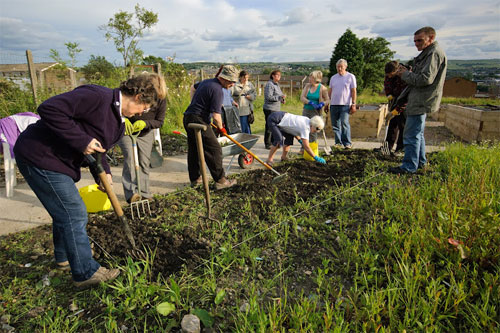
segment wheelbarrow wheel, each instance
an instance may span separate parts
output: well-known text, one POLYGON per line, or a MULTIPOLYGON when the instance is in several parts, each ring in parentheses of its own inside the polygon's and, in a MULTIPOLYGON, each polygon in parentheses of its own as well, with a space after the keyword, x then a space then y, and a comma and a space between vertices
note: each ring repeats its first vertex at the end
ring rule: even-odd
POLYGON ((247 153, 241 153, 238 158, 238 163, 241 168, 244 169, 248 168, 253 162, 254 160, 254 158, 251 154, 247 153))

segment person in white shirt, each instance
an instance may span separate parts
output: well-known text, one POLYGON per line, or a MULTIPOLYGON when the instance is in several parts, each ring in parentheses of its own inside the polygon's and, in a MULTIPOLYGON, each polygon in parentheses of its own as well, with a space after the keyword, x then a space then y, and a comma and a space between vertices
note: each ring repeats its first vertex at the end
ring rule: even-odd
POLYGON ((287 160, 287 155, 295 137, 299 142, 307 153, 314 158, 315 161, 322 164, 326 164, 326 161, 321 157, 314 153, 309 144, 309 137, 310 133, 315 133, 321 131, 324 127, 324 122, 321 116, 315 116, 310 119, 308 117, 296 115, 280 111, 272 112, 268 119, 268 125, 272 135, 272 144, 266 164, 272 165, 274 156, 279 147, 283 145, 282 161, 287 160))
POLYGON ((354 75, 346 71, 347 67, 347 62, 345 59, 341 59, 336 62, 337 73, 331 77, 330 82, 329 94, 331 99, 330 106, 330 114, 335 137, 335 144, 338 146, 342 145, 346 149, 352 148, 351 136, 350 131, 349 115, 356 112, 356 79, 354 75))

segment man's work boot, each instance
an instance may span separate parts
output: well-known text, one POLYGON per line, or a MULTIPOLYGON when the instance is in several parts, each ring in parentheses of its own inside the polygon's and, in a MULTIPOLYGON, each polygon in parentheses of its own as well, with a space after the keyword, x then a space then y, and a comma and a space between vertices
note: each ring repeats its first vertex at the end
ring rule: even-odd
POLYGON ((110 281, 116 278, 120 273, 121 272, 117 269, 107 269, 101 266, 92 276, 92 277, 84 281, 78 282, 74 281, 73 283, 76 288, 80 289, 84 289, 89 288, 98 284, 101 282, 110 281))
POLYGON ((215 187, 217 191, 218 190, 230 187, 236 185, 237 181, 233 179, 232 180, 228 180, 228 179, 224 177, 215 183, 215 187))
POLYGON ((203 177, 200 177, 194 181, 191 181, 191 187, 195 187, 202 184, 203 183, 202 178, 203 177))
POLYGON ((129 197, 128 203, 131 203, 139 201, 142 199, 140 195, 138 193, 134 193, 131 197, 130 199, 129 197))

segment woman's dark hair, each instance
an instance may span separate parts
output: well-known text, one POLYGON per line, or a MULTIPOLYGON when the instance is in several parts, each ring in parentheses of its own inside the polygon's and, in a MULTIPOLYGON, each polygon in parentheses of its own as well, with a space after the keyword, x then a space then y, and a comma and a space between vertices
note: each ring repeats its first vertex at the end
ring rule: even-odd
POLYGON ((281 72, 280 70, 273 70, 270 74, 270 79, 273 79, 273 76, 278 73, 282 73, 281 72))
POLYGON ((140 102, 153 106, 160 100, 164 99, 166 96, 166 89, 165 82, 162 76, 152 73, 145 73, 132 77, 125 81, 120 84, 120 90, 124 95, 131 96, 139 96, 138 98, 140 102))
POLYGON ((397 61, 391 61, 387 63, 386 62, 385 69, 385 73, 388 74, 392 73, 396 71, 399 65, 399 62, 397 61))
POLYGON ((247 75, 249 75, 249 73, 247 71, 243 70, 239 73, 239 78, 241 78, 247 75))

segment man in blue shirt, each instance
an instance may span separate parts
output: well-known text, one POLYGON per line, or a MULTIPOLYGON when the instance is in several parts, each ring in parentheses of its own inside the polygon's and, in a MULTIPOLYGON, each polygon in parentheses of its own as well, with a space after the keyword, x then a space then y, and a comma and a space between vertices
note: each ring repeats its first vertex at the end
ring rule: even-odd
POLYGON ((188 168, 191 185, 195 186, 202 183, 195 134, 194 130, 188 128, 188 123, 195 123, 207 125, 209 129, 202 132, 202 137, 205 160, 209 170, 215 182, 216 189, 220 189, 230 187, 236 184, 236 180, 230 180, 226 179, 222 162, 222 150, 214 132, 210 128, 211 117, 219 132, 227 133, 223 126, 221 114, 223 102, 223 93, 222 88, 231 88, 238 79, 238 71, 233 65, 224 65, 218 77, 200 82, 197 87, 190 104, 185 112, 183 121, 188 137, 188 168))

